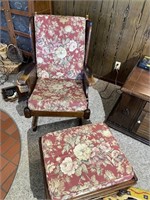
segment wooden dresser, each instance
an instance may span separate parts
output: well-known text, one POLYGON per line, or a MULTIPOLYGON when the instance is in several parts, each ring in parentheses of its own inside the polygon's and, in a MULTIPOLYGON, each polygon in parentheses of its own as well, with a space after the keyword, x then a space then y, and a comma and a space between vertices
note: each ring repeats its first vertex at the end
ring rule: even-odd
POLYGON ((146 70, 136 67, 135 67, 130 74, 125 83, 121 89, 123 93, 122 94, 111 112, 105 122, 111 127, 117 130, 138 140, 146 144, 150 145, 150 72, 146 70))

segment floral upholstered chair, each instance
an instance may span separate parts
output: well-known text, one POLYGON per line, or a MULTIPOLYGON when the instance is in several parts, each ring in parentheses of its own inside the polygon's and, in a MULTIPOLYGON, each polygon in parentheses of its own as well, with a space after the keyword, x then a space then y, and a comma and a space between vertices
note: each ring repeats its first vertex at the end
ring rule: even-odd
POLYGON ((37 76, 37 80, 34 88, 32 93, 28 100, 28 105, 24 111, 26 117, 30 117, 33 116, 33 120, 32 127, 35 131, 37 127, 37 116, 56 116, 75 117, 88 119, 90 115, 90 111, 88 108, 88 95, 87 91, 88 83, 85 72, 87 68, 87 58, 89 49, 89 45, 91 32, 91 22, 83 17, 64 16, 46 15, 36 15, 34 19, 35 27, 36 60, 37 76))
POLYGON ((124 191, 129 187, 134 184, 135 184, 137 180, 133 169, 131 165, 124 154, 121 150, 115 138, 114 138, 106 124, 102 123, 98 123, 94 124, 89 124, 71 128, 53 132, 47 134, 41 137, 40 142, 43 169, 45 183, 46 195, 46 199, 57 200, 62 200, 77 199, 83 200, 100 199, 104 197, 124 191))

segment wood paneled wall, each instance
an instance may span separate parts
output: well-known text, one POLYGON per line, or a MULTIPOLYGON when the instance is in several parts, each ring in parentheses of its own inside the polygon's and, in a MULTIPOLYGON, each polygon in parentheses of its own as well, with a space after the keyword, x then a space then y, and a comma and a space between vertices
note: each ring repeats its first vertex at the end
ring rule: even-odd
POLYGON ((132 69, 138 61, 142 55, 150 55, 150 0, 104 0, 90 1, 70 0, 66 1, 64 0, 62 1, 53 1, 53 13, 63 15, 72 15, 85 16, 88 14, 93 23, 92 38, 91 43, 89 60, 89 64, 93 71, 93 73, 96 77, 106 79, 113 82, 116 78, 116 72, 113 70, 115 61, 119 61, 122 63, 121 68, 118 75, 118 83, 122 84, 125 80, 132 69))

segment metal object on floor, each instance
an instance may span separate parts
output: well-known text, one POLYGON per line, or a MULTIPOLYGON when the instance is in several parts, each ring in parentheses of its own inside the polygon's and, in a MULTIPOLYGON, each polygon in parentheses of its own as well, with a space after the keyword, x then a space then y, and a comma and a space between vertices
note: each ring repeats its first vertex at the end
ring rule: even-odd
POLYGON ((18 88, 16 86, 12 86, 10 87, 2 88, 2 95, 4 100, 7 101, 15 101, 18 97, 18 88))

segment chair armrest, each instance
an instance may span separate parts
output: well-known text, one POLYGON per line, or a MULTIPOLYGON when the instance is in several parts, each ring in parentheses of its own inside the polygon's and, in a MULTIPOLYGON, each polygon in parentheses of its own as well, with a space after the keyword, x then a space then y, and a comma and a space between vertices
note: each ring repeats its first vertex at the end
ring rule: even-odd
POLYGON ((25 69, 25 70, 19 72, 18 74, 17 81, 17 85, 19 89, 20 93, 28 92, 28 94, 31 94, 36 83, 37 76, 36 73, 36 65, 33 63, 31 63, 27 65, 25 69))

